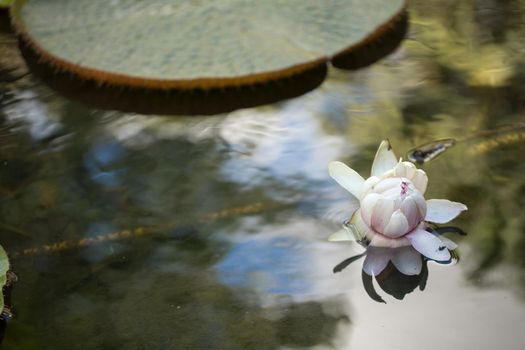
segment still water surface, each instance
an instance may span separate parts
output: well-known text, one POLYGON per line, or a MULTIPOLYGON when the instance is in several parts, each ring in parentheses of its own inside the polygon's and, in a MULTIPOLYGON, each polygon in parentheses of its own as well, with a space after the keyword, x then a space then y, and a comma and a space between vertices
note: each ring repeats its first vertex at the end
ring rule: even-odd
POLYGON ((525 122, 525 1, 411 1, 411 32, 399 51, 370 68, 351 74, 332 69, 328 80, 316 91, 287 102, 210 117, 184 117, 146 116, 98 110, 65 99, 26 74, 11 34, 1 34, 2 68, 14 68, 0 77, 1 243, 11 255, 13 268, 19 278, 12 295, 15 317, 9 321, 1 349, 445 349, 522 349, 525 342, 525 218, 521 212, 525 202, 525 132, 520 123, 525 122), (455 138, 460 142, 423 167, 430 178, 427 198, 445 198, 466 203, 470 210, 453 222, 468 233, 467 237, 449 236, 459 244, 460 262, 451 266, 430 265, 425 291, 417 289, 398 300, 375 285, 387 304, 377 303, 368 297, 361 282, 361 259, 335 275, 331 268, 360 250, 356 244, 327 242, 327 238, 357 208, 357 202, 327 175, 327 162, 340 159, 367 176, 377 144, 388 137, 399 157, 416 146, 439 138, 455 138), (496 134, 481 132, 511 125, 496 134))

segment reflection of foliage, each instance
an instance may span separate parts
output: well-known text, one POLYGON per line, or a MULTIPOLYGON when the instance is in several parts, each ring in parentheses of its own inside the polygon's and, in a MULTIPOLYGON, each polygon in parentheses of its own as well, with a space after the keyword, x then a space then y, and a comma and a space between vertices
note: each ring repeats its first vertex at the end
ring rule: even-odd
POLYGON ((415 43, 408 46, 421 57, 431 57, 433 61, 460 73, 468 84, 479 85, 499 86, 504 85, 515 72, 516 65, 521 61, 520 42, 524 33, 522 26, 524 15, 522 4, 515 0, 496 2, 484 0, 475 3, 452 1, 429 1, 424 4, 417 2, 413 3, 413 30, 415 38, 415 43))
POLYGON ((482 232, 484 235, 483 240, 478 244, 478 248, 481 254, 481 260, 477 269, 473 274, 473 279, 476 280, 479 275, 485 270, 500 262, 503 257, 504 249, 504 240, 501 234, 505 229, 507 224, 501 212, 495 206, 492 213, 489 213, 490 220, 487 222, 482 221, 481 229, 476 232, 482 232))

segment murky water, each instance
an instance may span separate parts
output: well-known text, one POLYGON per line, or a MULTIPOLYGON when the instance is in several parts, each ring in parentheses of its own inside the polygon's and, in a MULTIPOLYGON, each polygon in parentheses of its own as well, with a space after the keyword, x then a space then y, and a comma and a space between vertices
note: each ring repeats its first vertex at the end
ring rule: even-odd
POLYGON ((2 349, 428 349, 522 349, 525 339, 522 325, 525 321, 525 220, 521 212, 525 202, 525 141, 521 123, 525 122, 525 12, 525 1, 411 1, 411 33, 398 52, 370 68, 352 74, 333 70, 321 88, 292 101, 210 117, 183 117, 145 116, 97 110, 62 98, 28 74, 16 55, 16 44, 8 33, 0 37, 2 72, 0 79, 0 181, 0 242, 11 255, 13 269, 19 278, 12 291, 13 319, 8 322, 2 349), (378 143, 388 137, 399 157, 419 145, 438 139, 451 138, 464 140, 423 166, 429 177, 429 198, 446 198, 466 203, 470 209, 453 222, 468 233, 467 237, 447 236, 459 243, 460 263, 448 267, 429 263, 426 289, 415 288, 400 301, 375 284, 386 304, 371 300, 361 283, 361 260, 334 275, 331 270, 341 261, 360 252, 356 244, 327 242, 327 238, 350 214, 358 204, 327 175, 327 162, 341 160, 367 175, 378 143), (513 126, 496 135, 483 131, 513 126))

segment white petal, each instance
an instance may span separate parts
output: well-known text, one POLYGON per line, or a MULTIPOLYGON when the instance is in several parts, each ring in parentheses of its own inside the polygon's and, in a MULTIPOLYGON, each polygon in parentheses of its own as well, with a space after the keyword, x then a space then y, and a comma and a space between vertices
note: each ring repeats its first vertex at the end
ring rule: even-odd
POLYGON ((405 167, 405 173, 406 173, 404 177, 409 178, 407 179, 412 180, 417 170, 416 166, 413 163, 409 162, 402 162, 402 163, 405 167))
POLYGON ((458 216, 462 211, 467 210, 467 208, 464 204, 443 199, 431 199, 427 201, 427 212, 425 218, 426 221, 437 223, 446 223, 458 216))
POLYGON ((395 172, 394 173, 396 177, 403 177, 412 180, 417 168, 416 167, 413 163, 409 162, 405 162, 399 161, 395 168, 395 172))
POLYGON ((358 199, 362 188, 365 181, 364 178, 355 171, 347 166, 341 162, 337 161, 329 162, 329 172, 330 176, 344 188, 358 199))
POLYGON ((448 261, 451 257, 449 251, 440 239, 434 235, 422 229, 416 229, 411 233, 406 236, 411 243, 414 248, 422 254, 428 258, 438 261, 448 261))
POLYGON ((335 242, 340 241, 355 241, 354 237, 351 234, 347 229, 343 228, 342 229, 336 232, 329 236, 328 240, 331 241, 335 242))
POLYGON ((446 247, 447 249, 452 250, 456 249, 458 246, 456 243, 449 239, 445 237, 441 236, 439 236, 439 238, 446 247))
POLYGON ((376 154, 372 165, 371 176, 381 176, 386 172, 393 169, 397 164, 398 162, 394 153, 388 140, 383 140, 380 145, 376 154))
POLYGON ((401 158, 394 169, 393 176, 400 177, 406 177, 406 169, 403 163, 401 158))
POLYGON ((355 234, 357 238, 355 239, 360 240, 366 237, 369 240, 373 240, 374 237, 378 235, 378 234, 369 227, 364 221, 362 217, 361 210, 359 209, 353 215, 350 223, 353 225, 353 230, 358 231, 355 234))
POLYGON ((372 214, 377 203, 382 197, 380 194, 374 193, 370 193, 372 194, 367 195, 361 202, 360 208, 362 217, 366 224, 370 227, 371 223, 372 214))
POLYGON ((404 275, 417 275, 421 272, 423 259, 420 253, 410 246, 394 249, 393 248, 392 262, 397 269, 404 275))
POLYGON ((385 268, 390 260, 390 248, 386 248, 368 247, 365 260, 363 264, 363 271, 371 276, 376 276, 380 274, 385 268))
POLYGON ((421 169, 417 169, 414 174, 412 178, 410 179, 414 185, 415 188, 419 190, 422 194, 424 194, 426 190, 428 182, 428 178, 426 173, 421 169))
POLYGON ((377 202, 372 212, 371 223, 371 227, 378 232, 382 233, 389 222, 392 215, 394 211, 394 200, 389 198, 385 198, 382 196, 377 202))
POLYGON ((383 234, 391 238, 397 238, 402 236, 409 232, 409 225, 407 219, 404 214, 400 210, 396 210, 392 215, 389 222, 384 229, 383 234))
POLYGON ((397 195, 401 192, 401 188, 400 188, 402 180, 404 179, 400 178, 391 177, 389 178, 385 178, 380 181, 373 187, 373 191, 376 193, 388 193, 397 195))

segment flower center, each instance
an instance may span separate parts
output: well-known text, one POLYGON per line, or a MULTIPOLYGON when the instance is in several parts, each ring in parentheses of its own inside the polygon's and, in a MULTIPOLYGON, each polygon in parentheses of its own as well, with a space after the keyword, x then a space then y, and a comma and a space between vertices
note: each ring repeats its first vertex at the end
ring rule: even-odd
POLYGON ((405 181, 402 181, 401 184, 401 191, 400 196, 404 198, 408 193, 409 189, 409 183, 405 181))
POLYGON ((404 200, 409 193, 409 192, 413 192, 410 189, 410 184, 406 181, 401 181, 401 193, 399 194, 401 198, 401 200, 404 200))

